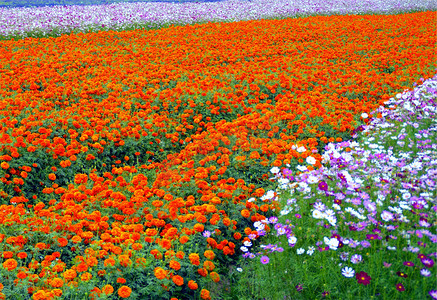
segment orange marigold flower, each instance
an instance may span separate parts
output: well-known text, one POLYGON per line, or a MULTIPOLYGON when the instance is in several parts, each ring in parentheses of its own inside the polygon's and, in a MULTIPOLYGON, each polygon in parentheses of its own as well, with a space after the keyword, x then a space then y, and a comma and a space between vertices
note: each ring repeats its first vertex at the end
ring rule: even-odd
POLYGON ((211 279, 215 282, 216 282, 216 283, 220 281, 220 277, 218 273, 214 272, 211 272, 210 275, 211 279))
POLYGON ((107 267, 109 265, 114 266, 115 264, 116 263, 114 258, 111 257, 104 260, 104 266, 107 267))
POLYGON ((201 299, 206 300, 210 300, 211 298, 210 296, 210 292, 208 290, 204 289, 202 289, 201 292, 201 299))
POLYGON ((126 283, 126 279, 120 277, 118 278, 117 279, 117 283, 121 283, 122 284, 126 283))
POLYGON ((241 215, 245 218, 249 218, 250 216, 250 211, 246 209, 244 209, 241 211, 241 215))
POLYGON ((154 269, 154 271, 155 277, 162 280, 162 279, 166 278, 168 271, 165 270, 160 267, 158 267, 154 269))
POLYGON ((189 255, 189 259, 193 265, 198 265, 200 264, 199 259, 200 261, 199 255, 196 253, 192 253, 189 255))
POLYGON ((58 288, 63 286, 64 283, 62 279, 57 277, 56 277, 50 281, 50 285, 53 287, 58 287, 58 288))
POLYGON ((16 260, 14 259, 8 259, 3 263, 3 267, 7 270, 10 271, 14 270, 17 266, 18 264, 16 260))
POLYGON ((151 236, 153 236, 157 234, 158 233, 156 229, 149 229, 151 228, 148 229, 145 231, 146 235, 151 236))
POLYGON ((170 249, 171 247, 171 241, 167 239, 162 239, 160 245, 165 249, 170 249))
POLYGON ((106 285, 102 288, 102 292, 107 295, 112 294, 114 292, 114 288, 112 287, 113 286, 108 284, 106 285))
POLYGON ((67 280, 71 280, 77 277, 77 274, 75 270, 70 269, 68 270, 63 273, 63 277, 67 280))
POLYGON ((175 275, 177 276, 173 276, 172 281, 178 286, 182 286, 184 283, 184 281, 183 277, 179 276, 181 275, 175 275))
POLYGON ((213 262, 211 261, 207 260, 203 263, 203 267, 207 270, 209 271, 213 271, 215 268, 215 266, 213 262))
POLYGON ((198 274, 204 277, 206 277, 208 275, 208 271, 204 268, 200 268, 199 270, 198 268, 198 274))
POLYGON ((204 255, 207 259, 212 260, 215 258, 215 253, 211 250, 206 250, 204 253, 204 255))
POLYGON ((51 292, 57 297, 61 297, 63 292, 62 291, 61 289, 53 289, 51 292))
POLYGON ((14 257, 13 256, 13 252, 9 251, 4 251, 3 254, 3 258, 7 258, 6 259, 14 257))
POLYGON ((37 243, 36 245, 35 243, 35 248, 41 249, 41 250, 46 248, 46 244, 44 243, 37 243))
POLYGON ((188 282, 188 286, 191 290, 195 290, 198 289, 198 285, 195 281, 191 280, 188 282))
POLYGON ((80 236, 76 235, 72 237, 71 241, 75 244, 79 243, 83 240, 82 239, 80 236))
POLYGON ((181 236, 179 239, 179 241, 181 244, 185 244, 187 241, 188 243, 189 237, 184 235, 185 236, 181 236))
POLYGON ((119 257, 119 261, 120 265, 123 265, 121 266, 126 267, 132 264, 132 262, 128 256, 126 255, 120 255, 119 257))
POLYGON ((54 173, 50 173, 48 176, 49 179, 53 181, 56 180, 56 175, 54 173))
POLYGON ((196 223, 193 227, 194 230, 198 232, 203 232, 204 230, 204 225, 199 223, 196 223))
POLYGON ((9 164, 7 162, 3 162, 0 164, 1 168, 6 169, 10 168, 9 167, 9 164))
POLYGON ((118 289, 118 295, 122 298, 127 298, 131 295, 132 291, 130 287, 126 286, 123 286, 118 289))
POLYGON ((18 258, 23 259, 27 258, 27 256, 28 256, 26 252, 19 252, 17 255, 18 258))
POLYGON ((91 273, 87 272, 84 273, 80 276, 81 280, 81 281, 85 282, 91 280, 92 276, 93 277, 91 273))
POLYGON ((179 262, 172 260, 171 260, 169 264, 169 267, 177 271, 181 268, 181 266, 179 262))
POLYGON ((180 258, 178 259, 183 259, 185 255, 183 251, 179 251, 176 253, 176 257, 180 258))

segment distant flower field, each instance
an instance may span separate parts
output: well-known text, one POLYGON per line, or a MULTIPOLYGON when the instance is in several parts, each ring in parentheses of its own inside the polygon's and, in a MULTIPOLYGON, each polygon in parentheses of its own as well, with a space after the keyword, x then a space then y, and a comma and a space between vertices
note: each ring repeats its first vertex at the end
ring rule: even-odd
POLYGON ((352 1, 297 2, 294 6, 272 1, 225 1, 214 3, 182 4, 158 3, 123 3, 104 6, 82 6, 0 9, 0 35, 0 201, 0 299, 265 299, 311 299, 319 297, 366 299, 436 298, 434 265, 436 233, 435 153, 424 151, 435 146, 435 86, 427 80, 436 74, 436 6, 429 2, 401 7, 391 0, 384 3, 366 1, 371 11, 378 11, 378 5, 391 8, 394 14, 364 14, 368 7, 355 8, 352 1), (411 164, 407 163, 380 169, 364 169, 364 163, 384 154, 361 152, 353 137, 365 144, 384 134, 371 126, 402 104, 410 119, 403 128, 400 113, 391 120, 406 142, 383 144, 392 150, 398 147, 424 159, 414 162, 413 170, 391 171, 411 164), (414 85, 429 84, 420 96, 401 96, 414 85), (310 258, 298 263, 301 255, 325 255, 316 262, 310 258), (363 166, 363 179, 353 179, 351 173, 363 166), (344 169, 361 156, 362 163, 348 171, 344 169), (237 8, 230 12, 214 10, 220 6, 237 8), (334 143, 345 149, 343 161, 334 143), (392 101, 396 95, 412 105, 392 101), (391 176, 403 178, 402 184, 393 182, 391 176), (280 260, 271 254, 275 252, 285 252, 280 260), (408 202, 394 209, 400 198, 408 202), (340 15, 348 10, 363 14, 340 15), (376 176, 380 185, 367 182, 376 176), (120 18, 110 17, 113 9, 120 18), (390 192, 378 194, 380 188, 390 192))

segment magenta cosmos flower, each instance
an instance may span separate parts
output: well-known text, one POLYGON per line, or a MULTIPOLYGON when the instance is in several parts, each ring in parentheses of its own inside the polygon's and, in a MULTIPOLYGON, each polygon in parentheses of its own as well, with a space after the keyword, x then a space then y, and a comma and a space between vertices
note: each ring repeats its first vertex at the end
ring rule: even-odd
POLYGON ((260 258, 262 264, 268 264, 269 262, 269 257, 267 256, 262 256, 261 259, 260 258))
POLYGON ((414 265, 414 263, 410 261, 405 261, 403 264, 406 266, 413 267, 414 265))
POLYGON ((405 291, 405 288, 402 283, 398 283, 397 285, 396 283, 396 288, 397 290, 403 292, 401 291, 405 291))
POLYGON ((371 277, 365 272, 362 271, 356 274, 356 276, 357 281, 361 284, 366 285, 370 284, 371 277))

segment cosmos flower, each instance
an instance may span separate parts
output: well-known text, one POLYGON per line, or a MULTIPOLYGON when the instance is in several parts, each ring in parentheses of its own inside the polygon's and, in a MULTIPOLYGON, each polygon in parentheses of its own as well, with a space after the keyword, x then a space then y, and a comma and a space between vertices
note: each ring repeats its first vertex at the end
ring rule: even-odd
POLYGON ((362 271, 356 274, 357 283, 358 282, 360 284, 366 285, 370 284, 371 277, 365 272, 362 271))
POLYGON ((262 256, 260 260, 262 264, 268 264, 269 262, 269 257, 267 256, 262 256))
POLYGON ((431 271, 427 270, 429 269, 423 268, 420 270, 421 275, 425 277, 429 277, 431 275, 431 271))
POLYGON ((345 267, 340 271, 342 271, 342 275, 347 278, 351 278, 354 277, 355 273, 355 270, 351 268, 346 266, 347 267, 345 267))
POLYGON ((402 283, 398 283, 397 285, 396 283, 396 289, 399 291, 405 291, 405 288, 402 283))

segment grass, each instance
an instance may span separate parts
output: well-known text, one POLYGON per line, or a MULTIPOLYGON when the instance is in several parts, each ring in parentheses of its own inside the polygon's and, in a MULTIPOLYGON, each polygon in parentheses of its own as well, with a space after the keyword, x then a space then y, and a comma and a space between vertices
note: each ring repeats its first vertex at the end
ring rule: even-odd
MULTIPOLYGON (((208 102, 219 103, 188 83, 203 81, 189 66, 179 78, 146 82, 136 76, 135 83, 145 85, 136 91, 121 62, 108 64, 119 71, 115 82, 97 83, 88 80, 107 65, 92 66, 105 55, 89 58, 75 51, 75 62, 62 65, 63 59, 51 62, 48 48, 44 58, 20 44, 23 35, 3 37, 4 45, 15 46, 31 56, 66 68, 62 82, 54 72, 48 78, 64 86, 46 98, 41 95, 54 87, 34 81, 31 68, 25 72, 12 66, 0 70, 12 78, 4 81, 1 107, 3 114, 0 158, 3 186, 1 191, 0 278, 0 299, 86 299, 171 299, 353 299, 436 299, 435 260, 437 192, 436 188, 436 78, 419 80, 413 91, 402 92, 402 86, 413 86, 408 73, 435 74, 435 62, 423 60, 427 65, 416 66, 413 61, 390 63, 365 69, 359 74, 372 74, 387 86, 382 89, 369 79, 354 87, 372 99, 375 112, 360 105, 348 106, 356 98, 339 70, 327 83, 305 70, 307 66, 299 60, 302 89, 287 87, 273 71, 265 77, 241 78, 247 71, 231 60, 226 60, 230 68, 214 73, 214 63, 196 70, 215 79, 214 93, 222 92, 218 115, 202 106, 208 102), (355 114, 346 121, 355 125, 343 131, 312 116, 312 106, 329 111, 329 106, 312 101, 293 128, 275 118, 283 109, 280 96, 290 92, 300 100, 333 94, 335 89, 344 102, 332 101, 342 113, 331 118, 343 118, 349 110, 355 114), (265 133, 257 126, 268 120, 289 136, 299 131, 304 119, 312 127, 286 142, 293 157, 277 166, 272 150, 267 164, 248 155, 269 152, 261 145, 276 146, 272 141, 288 140, 267 128, 265 133), (232 96, 239 97, 252 88, 266 95, 264 101, 238 108, 239 102, 226 102, 226 85, 233 86, 232 96), (243 110, 248 115, 271 115, 270 119, 254 119, 253 140, 260 144, 247 151, 239 134, 253 119, 241 119, 243 110), (42 135, 36 150, 21 146, 27 131, 42 135), (150 128, 148 138, 133 138, 136 124, 150 128), (94 150, 93 142, 103 140, 103 133, 92 132, 99 126, 106 129, 102 151, 94 150), (214 171, 227 165, 223 174, 213 172, 220 180, 202 174, 208 166, 214 171), (67 152, 83 144, 75 154, 60 154, 63 142, 67 152), (180 132, 180 141, 174 142, 168 133, 180 132), (205 153, 204 147, 214 147, 214 139, 221 148, 205 153), (174 99, 165 90, 180 92, 174 99), (320 129, 333 134, 324 139, 320 129), (76 94, 65 95, 71 85, 76 94), (61 115, 70 111, 63 124, 61 115), (312 79, 316 84, 308 84, 304 79, 312 79), (138 123, 138 115, 148 122, 138 123), (241 67, 242 73, 231 73, 241 67), (20 236, 29 240, 20 243, 20 236), (371 98, 373 89, 379 93, 371 98)), ((115 30, 143 34, 154 31, 175 34, 203 26, 172 23, 158 24, 131 24, 115 30)), ((68 45, 64 29, 60 28, 48 35, 41 31, 30 32, 29 46, 60 39, 55 45, 68 45)), ((289 55, 279 55, 266 45, 266 56, 245 54, 253 71, 289 55)), ((306 42, 293 41, 295 56, 314 46, 306 42)), ((320 21, 315 15, 294 16, 309 21, 295 24, 304 27, 320 21)), ((412 24, 421 20, 411 12, 402 12, 412 24)), ((86 32, 96 31, 92 38, 100 39, 99 28, 87 27, 86 32)), ((165 58, 159 44, 156 48, 158 63, 165 58)), ((236 22, 241 32, 252 23, 236 22)), ((121 56, 135 55, 123 52, 127 46, 118 45, 121 56)), ((142 70, 133 63, 128 69, 141 74, 142 70)), ((69 35, 69 39, 85 37, 76 31, 69 35)), ((398 49, 417 53, 405 43, 398 49)), ((270 25, 282 30, 272 17, 270 25)), ((114 29, 110 29, 105 38, 113 37, 114 29)), ((355 47, 366 46, 357 39, 355 47)), ((339 46, 338 53, 347 53, 339 46)))

